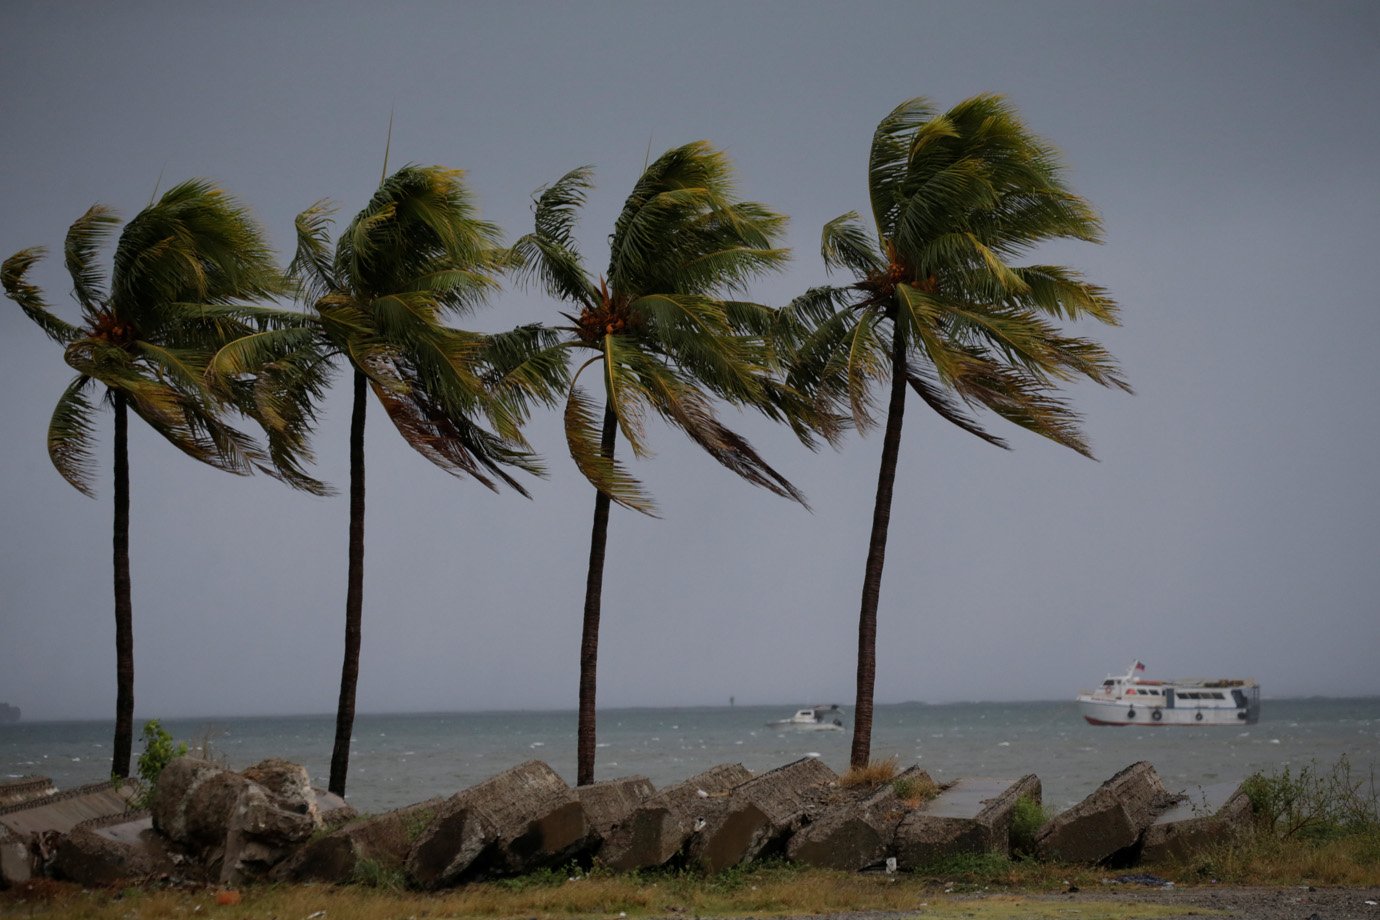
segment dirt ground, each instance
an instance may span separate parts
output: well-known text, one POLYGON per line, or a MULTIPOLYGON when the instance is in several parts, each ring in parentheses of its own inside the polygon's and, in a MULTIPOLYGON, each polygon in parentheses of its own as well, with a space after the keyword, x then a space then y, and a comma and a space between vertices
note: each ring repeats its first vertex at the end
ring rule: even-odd
POLYGON ((1070 894, 1041 896, 1041 899, 1066 901, 1073 907, 1079 898, 1161 904, 1183 908, 1183 913, 1173 915, 1182 919, 1222 916, 1218 912, 1249 920, 1380 920, 1380 889, 1330 888, 1264 888, 1209 886, 1178 888, 1153 888, 1104 885, 1070 894))
MULTIPOLYGON (((1050 894, 1007 892, 1012 896, 1061 906, 1059 913, 1075 920, 1080 915, 1079 902, 1094 903, 1156 904, 1180 909, 1162 920, 1289 920, 1380 920, 1380 888, 1290 888, 1213 886, 1158 888, 1123 885, 1102 885, 1095 888, 1060 894, 1050 894)), ((775 919, 780 920, 915 920, 917 913, 872 912, 868 911, 834 915, 775 919)), ((1019 920, 1022 914, 1017 904, 1012 911, 999 911, 1001 916, 1019 920)), ((972 895, 974 901, 982 900, 987 895, 972 895)), ((987 916, 986 912, 974 911, 974 915, 987 916)))

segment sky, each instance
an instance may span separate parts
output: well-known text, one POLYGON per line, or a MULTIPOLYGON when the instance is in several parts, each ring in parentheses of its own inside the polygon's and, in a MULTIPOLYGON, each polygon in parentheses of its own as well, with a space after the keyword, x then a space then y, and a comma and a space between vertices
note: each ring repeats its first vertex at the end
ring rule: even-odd
MULTIPOLYGON (((913 401, 907 414, 878 623, 878 702, 1066 698, 1140 658, 1151 676, 1256 677, 1267 697, 1380 695, 1379 318, 1373 276, 1380 225, 1380 5, 1368 2, 1084 2, 86 3, 10 0, 3 9, 0 257, 37 244, 60 254, 67 225, 96 201, 131 217, 160 189, 192 176, 209 177, 251 207, 286 263, 295 213, 328 197, 348 220, 378 184, 392 115, 391 167, 409 162, 461 168, 484 213, 513 238, 530 229, 532 193, 575 166, 592 164, 597 182, 577 229, 589 266, 603 267, 613 219, 649 155, 705 138, 732 156, 743 195, 791 215, 789 269, 752 287, 755 300, 778 304, 827 279, 818 254, 819 227, 842 212, 867 209, 866 158, 875 123, 903 99, 924 95, 944 109, 977 92, 1004 93, 1033 130, 1061 149, 1068 183, 1102 213, 1106 242, 1048 245, 1031 258, 1071 265, 1111 291, 1123 308, 1119 328, 1073 326, 1115 353, 1136 394, 1071 386, 1096 462, 993 420, 1014 449, 1004 452, 953 428, 913 401)), ((813 453, 763 419, 728 416, 809 498, 811 511, 738 480, 670 428, 651 426, 653 457, 634 466, 661 506, 661 520, 613 509, 598 673, 601 706, 853 703, 859 595, 881 444, 880 432, 813 453)), ((557 413, 537 413, 528 434, 551 470, 526 499, 448 476, 411 451, 374 406, 366 424, 368 486, 364 629, 358 702, 361 712, 573 708, 593 492, 568 457, 557 413)), ((190 461, 136 420, 130 425, 136 718, 333 712, 343 645, 347 499, 300 495, 266 477, 237 478, 190 461)), ((34 719, 114 717, 110 414, 100 420, 98 499, 82 497, 54 471, 44 450, 48 415, 71 375, 58 348, 8 300, 0 305, 0 697, 34 719)), ((348 376, 338 374, 316 440, 320 476, 347 484, 348 376)), ((559 316, 541 291, 509 287, 470 323, 488 331, 559 316)), ((60 316, 78 316, 59 256, 32 272, 60 316)))

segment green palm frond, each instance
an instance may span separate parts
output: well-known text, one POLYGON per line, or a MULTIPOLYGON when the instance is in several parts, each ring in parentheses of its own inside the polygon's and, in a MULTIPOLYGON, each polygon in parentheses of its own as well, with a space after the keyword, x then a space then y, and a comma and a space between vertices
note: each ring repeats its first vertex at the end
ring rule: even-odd
POLYGON ((877 245, 864 228, 856 211, 852 211, 827 222, 822 230, 820 251, 827 270, 846 269, 861 278, 886 270, 885 261, 879 256, 877 245))
POLYGON ((51 416, 47 436, 48 452, 53 465, 72 486, 89 497, 95 497, 93 481, 95 462, 91 447, 94 428, 94 408, 87 392, 92 382, 90 377, 78 376, 63 392, 51 416))
POLYGON ((564 416, 565 435, 570 454, 580 472, 600 492, 622 506, 654 517, 658 516, 655 502, 620 462, 604 455, 601 449, 601 424, 594 405, 579 387, 572 385, 567 398, 564 416))
POLYGON ((70 226, 65 242, 65 263, 73 282, 73 293, 80 304, 88 321, 94 321, 107 296, 101 272, 94 263, 100 249, 113 233, 120 221, 112 210, 100 205, 94 205, 70 226))
POLYGON ((320 199, 295 217, 296 249, 288 270, 289 276, 301 284, 306 302, 313 303, 342 286, 337 276, 330 249, 330 230, 335 209, 330 200, 320 199))
POLYGON ((45 303, 40 290, 28 282, 26 277, 29 269, 46 254, 43 247, 32 247, 23 250, 6 259, 0 269, 0 280, 8 297, 17 303, 25 314, 31 319, 51 338, 61 344, 66 345, 81 337, 83 333, 81 329, 66 322, 52 313, 45 303))
POLYGON ((658 361, 644 360, 635 365, 642 391, 658 414, 680 429, 716 461, 750 483, 809 507, 803 494, 764 460, 746 439, 724 426, 716 417, 710 401, 704 393, 658 361))
POLYGON ((559 404, 559 394, 568 389, 570 381, 568 358, 570 344, 562 340, 558 332, 538 324, 530 324, 485 337, 482 356, 485 384, 499 398, 511 401, 514 413, 525 419, 532 403, 553 407, 559 404))
POLYGON ((606 396, 617 420, 618 428, 627 440, 636 457, 645 459, 653 455, 645 442, 645 419, 649 396, 644 387, 638 371, 649 362, 646 355, 633 343, 620 336, 606 335, 603 340, 603 356, 600 365, 603 372, 606 396))
POLYGON ((869 158, 869 190, 879 239, 889 238, 903 200, 903 188, 912 156, 912 147, 920 141, 916 131, 928 122, 936 122, 930 102, 920 96, 901 103, 879 123, 875 131, 869 158))

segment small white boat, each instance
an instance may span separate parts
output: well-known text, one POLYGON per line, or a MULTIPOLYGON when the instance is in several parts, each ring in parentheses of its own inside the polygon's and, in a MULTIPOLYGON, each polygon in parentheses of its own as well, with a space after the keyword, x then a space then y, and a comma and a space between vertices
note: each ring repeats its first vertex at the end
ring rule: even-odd
POLYGON ((1178 725, 1197 726, 1254 724, 1259 720, 1260 688, 1256 681, 1249 679, 1203 680, 1199 679, 1149 680, 1139 677, 1146 667, 1137 660, 1124 675, 1107 677, 1097 690, 1081 692, 1076 699, 1080 714, 1092 725, 1178 725))
POLYGON ((831 706, 819 706, 801 709, 788 719, 774 721, 767 723, 768 727, 783 729, 810 731, 843 731, 842 713, 837 705, 831 706))

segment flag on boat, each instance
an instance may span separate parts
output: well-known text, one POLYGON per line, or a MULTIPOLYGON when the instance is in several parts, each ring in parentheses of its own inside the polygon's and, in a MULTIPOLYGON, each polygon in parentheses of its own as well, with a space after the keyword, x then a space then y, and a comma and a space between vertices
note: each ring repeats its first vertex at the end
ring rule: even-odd
POLYGON ((1144 664, 1141 661, 1137 660, 1134 666, 1134 672, 1144 672, 1146 668, 1144 664))

